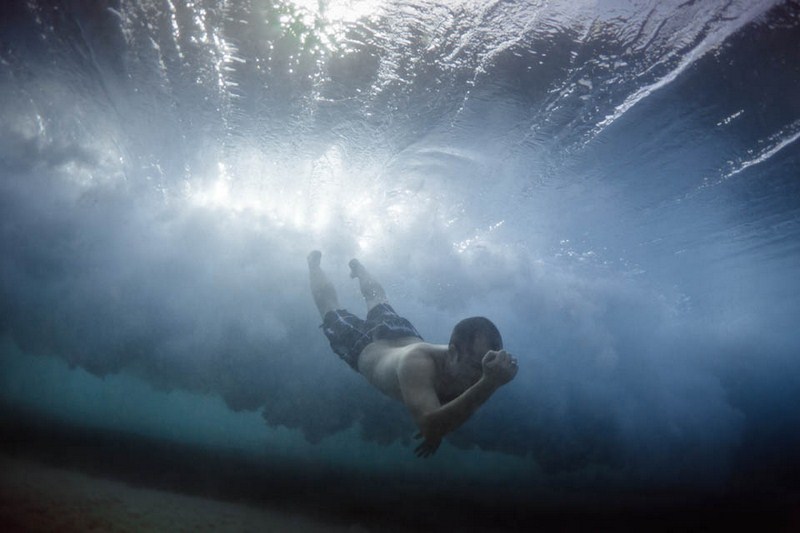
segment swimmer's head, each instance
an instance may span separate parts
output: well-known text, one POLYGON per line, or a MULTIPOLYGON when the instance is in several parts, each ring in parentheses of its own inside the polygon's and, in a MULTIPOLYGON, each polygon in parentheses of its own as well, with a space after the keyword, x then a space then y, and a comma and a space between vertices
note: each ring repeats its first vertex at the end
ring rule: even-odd
POLYGON ((471 317, 461 321, 454 327, 449 344, 449 348, 454 364, 465 370, 471 370, 477 373, 476 381, 482 373, 482 359, 489 350, 501 350, 503 346, 502 338, 498 329, 491 321, 484 317, 471 317))

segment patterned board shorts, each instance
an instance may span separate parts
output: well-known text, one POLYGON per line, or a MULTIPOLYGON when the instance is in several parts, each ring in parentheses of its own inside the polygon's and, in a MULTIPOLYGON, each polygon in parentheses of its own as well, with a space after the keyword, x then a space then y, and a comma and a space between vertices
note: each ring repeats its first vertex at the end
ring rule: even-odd
POLYGON ((328 339, 334 352, 356 371, 358 371, 358 359, 360 354, 367 345, 378 340, 390 340, 405 337, 417 337, 421 339, 421 335, 408 320, 398 315, 390 305, 385 303, 374 306, 368 313, 365 321, 345 310, 330 311, 325 315, 322 326, 324 333, 328 339))

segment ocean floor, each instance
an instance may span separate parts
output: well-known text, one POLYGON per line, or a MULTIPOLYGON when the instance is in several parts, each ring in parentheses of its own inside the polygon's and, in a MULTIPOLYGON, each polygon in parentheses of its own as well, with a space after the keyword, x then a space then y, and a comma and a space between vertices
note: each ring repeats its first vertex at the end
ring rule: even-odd
POLYGON ((74 470, 52 467, 22 459, 0 455, 0 523, 5 531, 115 532, 166 531, 257 531, 350 532, 367 531, 357 525, 344 526, 324 523, 303 516, 282 511, 185 495, 143 487, 135 487, 122 482, 99 478, 74 470))
POLYGON ((305 532, 332 531, 395 533, 457 530, 465 532, 536 531, 729 531, 735 527, 771 531, 800 531, 800 494, 757 487, 746 491, 719 494, 688 490, 666 493, 634 491, 514 491, 514 486, 429 487, 398 472, 396 476, 356 476, 331 464, 258 458, 215 447, 203 447, 110 430, 79 427, 29 412, 0 409, 0 531, 118 532, 167 531, 305 532))

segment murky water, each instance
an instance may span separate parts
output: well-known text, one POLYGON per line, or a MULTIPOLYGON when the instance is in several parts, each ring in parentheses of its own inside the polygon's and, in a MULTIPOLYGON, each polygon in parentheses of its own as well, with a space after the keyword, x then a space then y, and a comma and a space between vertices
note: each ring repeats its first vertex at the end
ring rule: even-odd
POLYGON ((589 488, 682 491, 797 490, 800 284, 796 279, 800 250, 800 10, 795 2, 334 2, 198 1, 28 2, 0 7, 0 315, 3 413, 7 419, 54 417, 63 424, 59 439, 71 431, 111 431, 237 453, 294 468, 309 479, 333 469, 365 494, 369 476, 386 476, 389 492, 420 485, 435 494, 481 495, 482 487, 503 487, 524 500, 589 488), (348 277, 347 260, 357 256, 385 284, 392 304, 431 342, 446 342, 455 321, 479 313, 496 321, 521 371, 427 462, 416 461, 409 441, 415 430, 404 408, 371 389, 329 350, 308 290, 304 255, 317 247, 346 307, 362 314, 357 288, 348 277))

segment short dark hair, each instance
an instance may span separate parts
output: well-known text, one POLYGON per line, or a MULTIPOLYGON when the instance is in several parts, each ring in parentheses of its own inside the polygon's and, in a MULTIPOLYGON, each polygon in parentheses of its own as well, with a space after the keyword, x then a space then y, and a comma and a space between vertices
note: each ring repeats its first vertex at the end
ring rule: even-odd
POLYGON ((477 337, 483 336, 492 350, 499 350, 503 348, 503 342, 499 331, 493 322, 484 317, 471 317, 460 321, 454 328, 451 335, 450 343, 455 345, 460 352, 471 350, 477 337))

